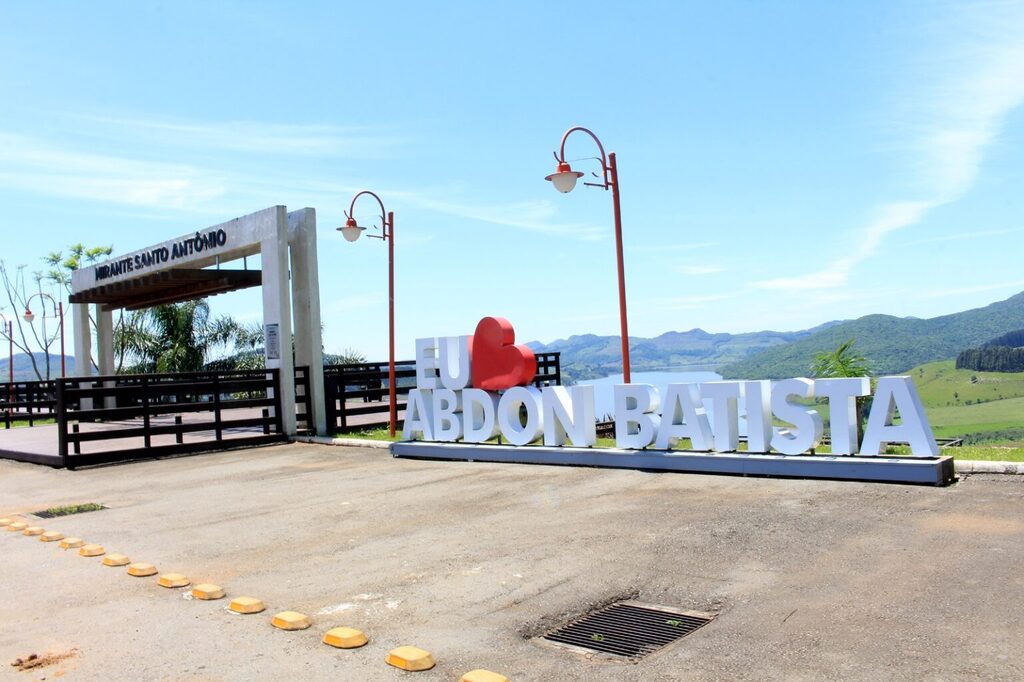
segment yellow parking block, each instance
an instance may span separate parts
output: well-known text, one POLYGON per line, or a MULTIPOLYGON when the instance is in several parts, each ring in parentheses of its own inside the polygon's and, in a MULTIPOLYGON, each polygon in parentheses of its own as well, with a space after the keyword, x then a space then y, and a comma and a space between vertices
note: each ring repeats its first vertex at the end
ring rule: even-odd
POLYGON ((114 553, 105 556, 102 562, 104 566, 117 567, 126 565, 130 563, 130 559, 126 555, 114 553))
POLYGON ((94 544, 88 544, 83 546, 79 550, 79 555, 85 557, 92 557, 101 556, 106 553, 102 545, 94 544))
POLYGON ((422 671, 430 669, 434 667, 435 661, 432 655, 428 652, 413 646, 402 646, 390 651, 386 659, 388 664, 403 670, 410 671, 422 671))
POLYGON ((166 588, 180 588, 188 586, 190 583, 189 579, 184 574, 168 573, 160 576, 158 580, 159 585, 166 588))
POLYGON ((5 527, 16 521, 16 518, 4 517, 0 519, 0 527, 5 527))
POLYGON ((82 547, 85 543, 82 539, 74 537, 61 540, 59 547, 62 549, 77 549, 82 547))
POLYGON ((26 528, 25 528, 22 534, 26 536, 37 536, 41 535, 45 532, 44 528, 36 526, 31 526, 26 528))
POLYGON ((197 599, 204 600, 214 600, 223 598, 225 594, 222 588, 213 584, 200 584, 193 587, 192 596, 197 599))
POLYGON ((324 634, 323 643, 337 648, 348 649, 361 647, 368 642, 367 638, 363 632, 354 628, 344 627, 338 627, 330 630, 324 634))
POLYGON ((23 521, 16 521, 6 526, 6 529, 11 532, 22 532, 28 527, 28 523, 23 521))
POLYGON ((45 542, 52 542, 61 540, 64 538, 63 534, 57 531, 47 531, 40 536, 40 541, 45 542))
POLYGON ((128 566, 127 573, 132 576, 137 577, 146 577, 154 575, 157 573, 157 569, 154 565, 147 563, 133 563, 128 566))
POLYGON ((299 630, 308 628, 312 625, 308 616, 294 611, 285 611, 275 615, 272 620, 272 625, 280 629, 287 630, 299 630))
POLYGON ((476 669, 465 674, 460 678, 460 682, 509 682, 508 678, 503 675, 483 669, 476 669))
POLYGON ((265 606, 261 600, 250 597, 239 597, 232 600, 229 605, 231 611, 242 614, 252 614, 259 613, 265 610, 265 606))

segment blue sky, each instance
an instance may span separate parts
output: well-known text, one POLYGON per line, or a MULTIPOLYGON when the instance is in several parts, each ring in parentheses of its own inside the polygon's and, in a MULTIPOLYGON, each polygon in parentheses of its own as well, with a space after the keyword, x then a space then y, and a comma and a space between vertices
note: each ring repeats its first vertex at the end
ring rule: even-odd
MULTIPOLYGON (((414 337, 470 333, 482 315, 508 316, 522 341, 618 331, 611 194, 587 187, 561 196, 546 181, 561 134, 574 123, 592 128, 619 160, 631 334, 645 336, 699 327, 712 331, 792 330, 875 312, 928 317, 987 304, 1024 290, 1020 257, 1024 239, 1024 3, 886 2, 844 3, 470 3, 1 3, 0 26, 0 199, 4 206, 0 259, 36 269, 44 253, 79 241, 133 250, 275 204, 318 209, 321 288, 327 351, 354 348, 377 360, 386 350, 386 247, 374 240, 345 243, 334 230, 355 191, 375 189, 396 214, 397 324, 400 355, 411 355, 414 337)), ((258 291, 212 298, 214 310, 258 320, 258 291)), ((569 159, 591 157, 597 150, 582 136, 570 139, 569 159)), ((374 217, 370 202, 356 208, 362 223, 374 217)), ((595 161, 576 161, 579 170, 597 170, 595 161)))

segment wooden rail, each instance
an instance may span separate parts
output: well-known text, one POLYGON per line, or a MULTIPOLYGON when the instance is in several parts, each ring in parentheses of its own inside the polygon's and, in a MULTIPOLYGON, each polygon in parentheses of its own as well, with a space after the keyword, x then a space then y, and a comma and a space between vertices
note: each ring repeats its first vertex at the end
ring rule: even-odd
POLYGON ((31 427, 36 421, 53 419, 56 402, 56 379, 48 381, 25 381, 0 384, 0 418, 4 423, 4 428, 9 429, 14 421, 27 421, 31 427))
POLYGON ((63 466, 68 467, 262 444, 285 440, 280 407, 280 372, 276 369, 170 374, 97 376, 56 380, 56 411, 59 443, 58 452, 63 466), (88 452, 84 451, 83 444, 89 444, 88 452))

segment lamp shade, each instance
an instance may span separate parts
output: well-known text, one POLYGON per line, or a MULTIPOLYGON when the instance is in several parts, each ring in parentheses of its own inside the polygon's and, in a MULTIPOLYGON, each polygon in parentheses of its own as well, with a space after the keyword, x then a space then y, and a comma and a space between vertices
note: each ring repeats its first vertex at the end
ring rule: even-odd
POLYGON ((564 162, 559 162, 555 173, 548 175, 545 179, 552 182, 556 190, 562 193, 568 193, 576 186, 578 178, 582 177, 582 172, 573 171, 568 163, 564 162))
POLYGON ((353 218, 348 218, 346 222, 345 226, 337 228, 348 242, 355 242, 366 228, 359 226, 353 218))
POLYGON ((32 323, 36 315, 29 309, 27 307, 23 315, 23 319, 28 323, 32 323))

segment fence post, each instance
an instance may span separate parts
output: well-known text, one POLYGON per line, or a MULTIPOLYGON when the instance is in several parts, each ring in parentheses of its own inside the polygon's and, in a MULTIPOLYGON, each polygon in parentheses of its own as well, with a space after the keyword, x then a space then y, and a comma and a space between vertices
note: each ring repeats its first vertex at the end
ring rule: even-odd
POLYGON ((60 467, 67 468, 69 463, 68 458, 67 429, 67 420, 65 396, 65 386, 63 380, 57 380, 56 385, 56 415, 58 431, 58 455, 60 458, 60 467))
POLYGON ((218 442, 222 440, 221 403, 219 387, 219 374, 214 374, 213 379, 215 426, 216 439, 218 442))
POLYGON ((180 428, 183 422, 181 414, 174 416, 174 423, 176 427, 180 427, 175 431, 175 440, 177 444, 183 444, 183 433, 180 428))
POLYGON ((274 398, 275 403, 274 407, 275 413, 275 425, 277 434, 281 434, 284 432, 283 425, 282 404, 280 387, 281 377, 279 368, 272 368, 272 378, 274 398))
POLYGON ((144 430, 144 448, 151 448, 151 438, 150 427, 151 429, 150 413, 149 386, 147 377, 143 377, 141 382, 142 394, 142 403, 144 430))

